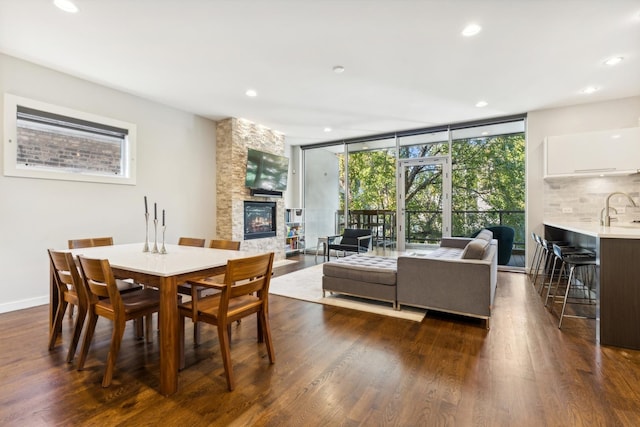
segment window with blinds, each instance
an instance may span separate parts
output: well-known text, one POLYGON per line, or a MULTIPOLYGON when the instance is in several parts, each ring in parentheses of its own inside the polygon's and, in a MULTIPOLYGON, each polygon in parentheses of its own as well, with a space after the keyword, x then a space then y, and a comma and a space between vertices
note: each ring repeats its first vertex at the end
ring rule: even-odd
POLYGON ((134 152, 135 142, 135 125, 67 109, 17 97, 5 95, 5 104, 9 135, 5 140, 5 175, 23 176, 40 178, 135 184, 134 152))

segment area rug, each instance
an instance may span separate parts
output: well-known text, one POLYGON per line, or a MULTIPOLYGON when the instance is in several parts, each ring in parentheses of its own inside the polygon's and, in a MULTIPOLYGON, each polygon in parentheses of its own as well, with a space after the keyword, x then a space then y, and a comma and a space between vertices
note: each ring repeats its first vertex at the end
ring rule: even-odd
POLYGON ((286 259, 281 259, 283 260, 277 260, 273 262, 273 268, 280 267, 286 265, 297 263, 298 261, 286 259))
POLYGON ((314 266, 273 278, 270 284, 270 293, 276 295, 317 303, 336 306, 373 313, 420 322, 424 317, 426 310, 404 307, 400 310, 394 310, 389 303, 337 294, 332 295, 327 292, 327 297, 322 298, 322 263, 314 266))

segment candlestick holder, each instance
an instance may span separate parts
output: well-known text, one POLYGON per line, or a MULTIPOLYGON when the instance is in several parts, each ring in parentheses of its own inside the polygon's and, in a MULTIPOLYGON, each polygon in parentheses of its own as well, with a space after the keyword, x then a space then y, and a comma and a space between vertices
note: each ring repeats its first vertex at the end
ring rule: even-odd
POLYGON ((149 216, 148 212, 146 213, 145 214, 145 242, 143 248, 143 252, 149 252, 149 237, 148 228, 149 216))
POLYGON ((158 220, 156 219, 153 220, 154 224, 154 234, 155 236, 153 248, 151 252, 154 253, 158 253, 158 244, 157 246, 158 238, 158 220))
POLYGON ((166 226, 163 225, 162 228, 162 244, 159 253, 162 254, 167 254, 167 252, 165 246, 165 238, 166 226))

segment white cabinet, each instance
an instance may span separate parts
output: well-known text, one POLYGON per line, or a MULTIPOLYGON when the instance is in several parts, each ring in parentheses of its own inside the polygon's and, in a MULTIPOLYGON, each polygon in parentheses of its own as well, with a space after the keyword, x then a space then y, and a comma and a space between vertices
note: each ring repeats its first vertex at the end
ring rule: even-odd
POLYGON ((636 173, 640 168, 640 128, 626 128, 622 129, 546 137, 545 142, 545 163, 544 178, 625 174, 636 173))

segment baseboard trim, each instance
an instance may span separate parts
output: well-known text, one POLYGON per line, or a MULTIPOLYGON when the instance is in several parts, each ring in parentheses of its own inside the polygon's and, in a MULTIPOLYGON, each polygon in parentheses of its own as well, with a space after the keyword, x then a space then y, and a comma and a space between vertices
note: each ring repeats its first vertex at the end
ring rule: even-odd
POLYGON ((49 304, 49 296, 42 296, 40 297, 26 299, 5 303, 0 304, 0 313, 5 313, 33 307, 42 305, 49 304))

